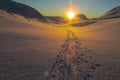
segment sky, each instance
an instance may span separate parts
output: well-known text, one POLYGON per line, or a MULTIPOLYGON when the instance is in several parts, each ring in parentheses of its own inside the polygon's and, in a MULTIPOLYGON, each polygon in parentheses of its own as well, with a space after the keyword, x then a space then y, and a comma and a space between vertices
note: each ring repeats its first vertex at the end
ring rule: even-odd
MULTIPOLYGON (((72 0, 72 4, 76 7, 74 8, 77 12, 76 13, 84 14, 88 17, 91 18, 95 18, 100 16, 104 14, 110 10, 118 6, 120 6, 120 0, 72 0)), ((66 12, 67 12, 70 5, 70 0, 12 0, 14 1, 29 5, 30 6, 36 9, 41 13, 46 16, 66 16, 66 12)))

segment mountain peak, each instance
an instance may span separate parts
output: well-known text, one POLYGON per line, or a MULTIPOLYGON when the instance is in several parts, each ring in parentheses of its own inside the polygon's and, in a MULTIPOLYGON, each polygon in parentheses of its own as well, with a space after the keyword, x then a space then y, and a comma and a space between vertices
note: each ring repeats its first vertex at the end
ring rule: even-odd
POLYGON ((87 20, 89 19, 85 16, 87 15, 82 14, 78 14, 75 16, 77 19, 78 20, 87 20))

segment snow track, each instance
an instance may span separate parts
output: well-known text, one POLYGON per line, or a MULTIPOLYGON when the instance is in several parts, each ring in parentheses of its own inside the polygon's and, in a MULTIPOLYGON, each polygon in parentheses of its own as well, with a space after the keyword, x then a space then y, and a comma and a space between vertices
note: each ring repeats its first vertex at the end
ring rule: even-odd
POLYGON ((57 58, 55 62, 54 62, 52 67, 46 80, 89 80, 93 79, 93 76, 91 72, 95 69, 101 65, 99 64, 94 64, 91 59, 92 59, 90 55, 89 57, 87 54, 90 50, 89 51, 86 47, 84 48, 80 42, 74 34, 74 33, 68 30, 66 30, 68 33, 66 37, 66 40, 65 41, 60 48, 60 50, 57 56, 57 58))

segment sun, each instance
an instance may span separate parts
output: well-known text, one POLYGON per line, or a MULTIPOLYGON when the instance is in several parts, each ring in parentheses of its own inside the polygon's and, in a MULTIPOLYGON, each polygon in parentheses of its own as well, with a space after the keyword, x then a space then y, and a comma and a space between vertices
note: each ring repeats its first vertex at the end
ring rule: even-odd
POLYGON ((69 11, 67 14, 67 17, 70 19, 74 18, 74 14, 75 15, 73 11, 69 11))

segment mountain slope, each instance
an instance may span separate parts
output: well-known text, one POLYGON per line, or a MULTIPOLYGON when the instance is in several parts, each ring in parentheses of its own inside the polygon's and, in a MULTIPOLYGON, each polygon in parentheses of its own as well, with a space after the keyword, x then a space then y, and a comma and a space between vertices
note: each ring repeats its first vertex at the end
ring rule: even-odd
POLYGON ((78 20, 88 20, 88 18, 83 14, 78 14, 75 16, 77 19, 78 20))
POLYGON ((116 18, 120 18, 120 6, 117 7, 111 10, 101 17, 99 18, 101 19, 105 19, 116 18))
POLYGON ((10 0, 0 0, 0 9, 2 9, 10 13, 13 13, 21 15, 25 17, 26 18, 34 18, 41 21, 46 21, 46 18, 36 10, 35 9, 31 7, 20 3, 14 2, 10 0))
POLYGON ((56 16, 45 16, 54 23, 58 23, 56 24, 62 23, 66 23, 67 22, 65 18, 66 17, 56 16))

